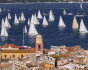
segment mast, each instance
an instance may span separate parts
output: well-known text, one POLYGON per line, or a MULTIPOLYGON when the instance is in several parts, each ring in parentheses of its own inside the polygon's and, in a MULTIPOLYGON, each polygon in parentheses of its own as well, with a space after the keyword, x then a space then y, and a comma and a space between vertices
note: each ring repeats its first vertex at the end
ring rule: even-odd
MULTIPOLYGON (((82 10, 82 2, 80 5, 80 15, 83 15, 82 10)), ((82 17, 79 18, 79 23, 81 23, 82 17)))
POLYGON ((23 46, 24 44, 24 27, 23 29, 23 46))

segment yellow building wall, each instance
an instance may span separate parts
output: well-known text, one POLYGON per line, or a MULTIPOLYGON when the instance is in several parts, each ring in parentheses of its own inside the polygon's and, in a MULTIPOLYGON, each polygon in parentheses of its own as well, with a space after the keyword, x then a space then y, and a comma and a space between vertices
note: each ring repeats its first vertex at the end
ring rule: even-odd
POLYGON ((1 53, 2 60, 3 59, 5 59, 5 54, 6 56, 6 58, 10 58, 10 55, 12 59, 14 54, 15 55, 14 59, 15 57, 16 59, 18 54, 20 59, 22 54, 24 58, 24 56, 29 56, 31 54, 36 54, 34 53, 1 53))

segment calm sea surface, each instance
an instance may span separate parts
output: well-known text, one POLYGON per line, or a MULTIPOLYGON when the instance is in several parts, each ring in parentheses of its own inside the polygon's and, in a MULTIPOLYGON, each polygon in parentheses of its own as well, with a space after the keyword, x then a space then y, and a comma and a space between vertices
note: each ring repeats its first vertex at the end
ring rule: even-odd
MULTIPOLYGON (((0 15, 0 23, 1 21, 1 19, 6 17, 8 13, 8 12, 12 13, 11 14, 12 19, 9 21, 12 27, 9 30, 8 28, 8 32, 9 36, 6 38, 4 38, 0 37, 0 44, 3 45, 6 43, 12 43, 20 46, 24 43, 22 42, 23 40, 23 27, 26 25, 29 32, 29 26, 27 24, 28 18, 31 18, 31 15, 35 13, 37 14, 37 13, 40 8, 41 13, 45 12, 47 15, 46 17, 48 21, 49 10, 50 12, 51 8, 55 16, 55 21, 53 22, 47 22, 50 24, 46 27, 43 27, 41 24, 42 24, 42 20, 39 20, 40 24, 35 26, 37 27, 36 28, 39 33, 43 36, 44 48, 48 48, 49 50, 50 46, 54 45, 58 46, 61 45, 72 46, 77 45, 81 45, 83 49, 88 49, 88 34, 82 35, 78 33, 80 32, 72 30, 72 24, 73 18, 75 14, 77 14, 79 11, 80 4, 78 3, 79 4, 75 3, 77 4, 71 3, 72 4, 68 3, 31 3, 29 4, 0 4, 0 8, 4 9, 0 15), (14 22, 14 15, 17 14, 18 18, 21 13, 22 12, 23 12, 25 16, 26 20, 24 23, 19 23, 19 25, 15 25, 13 24, 14 22), (59 19, 60 15, 61 15, 63 19, 65 24, 66 24, 66 28, 61 30, 61 29, 58 28, 59 19), (68 14, 70 12, 74 14, 74 15, 68 16, 70 15, 63 15, 63 8, 65 8, 68 14), (10 11, 9 11, 6 10, 10 9, 10 11)), ((29 45, 33 47, 35 47, 35 37, 31 37, 27 35, 29 34, 25 34, 25 44, 29 45)), ((84 2, 83 7, 83 13, 84 13, 87 15, 83 17, 85 25, 86 25, 86 26, 88 30, 88 4, 85 4, 84 2)), ((79 22, 79 17, 77 17, 77 21, 79 22)), ((0 31, 1 33, 1 29, 0 27, 0 31)), ((0 24, 1 26, 1 23, 0 24)))

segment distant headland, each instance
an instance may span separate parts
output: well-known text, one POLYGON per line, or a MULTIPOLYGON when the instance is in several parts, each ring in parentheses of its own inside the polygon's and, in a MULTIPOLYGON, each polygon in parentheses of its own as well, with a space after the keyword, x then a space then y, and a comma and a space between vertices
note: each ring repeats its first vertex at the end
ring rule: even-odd
POLYGON ((13 4, 14 3, 18 4, 19 3, 88 3, 88 0, 0 0, 0 3, 4 4, 2 3, 6 4, 11 3, 13 4))

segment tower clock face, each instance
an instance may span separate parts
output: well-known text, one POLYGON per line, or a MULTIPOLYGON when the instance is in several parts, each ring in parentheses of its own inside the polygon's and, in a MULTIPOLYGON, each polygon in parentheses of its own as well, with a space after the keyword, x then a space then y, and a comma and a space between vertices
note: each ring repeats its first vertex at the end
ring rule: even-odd
POLYGON ((39 39, 40 41, 40 38, 39 39))

